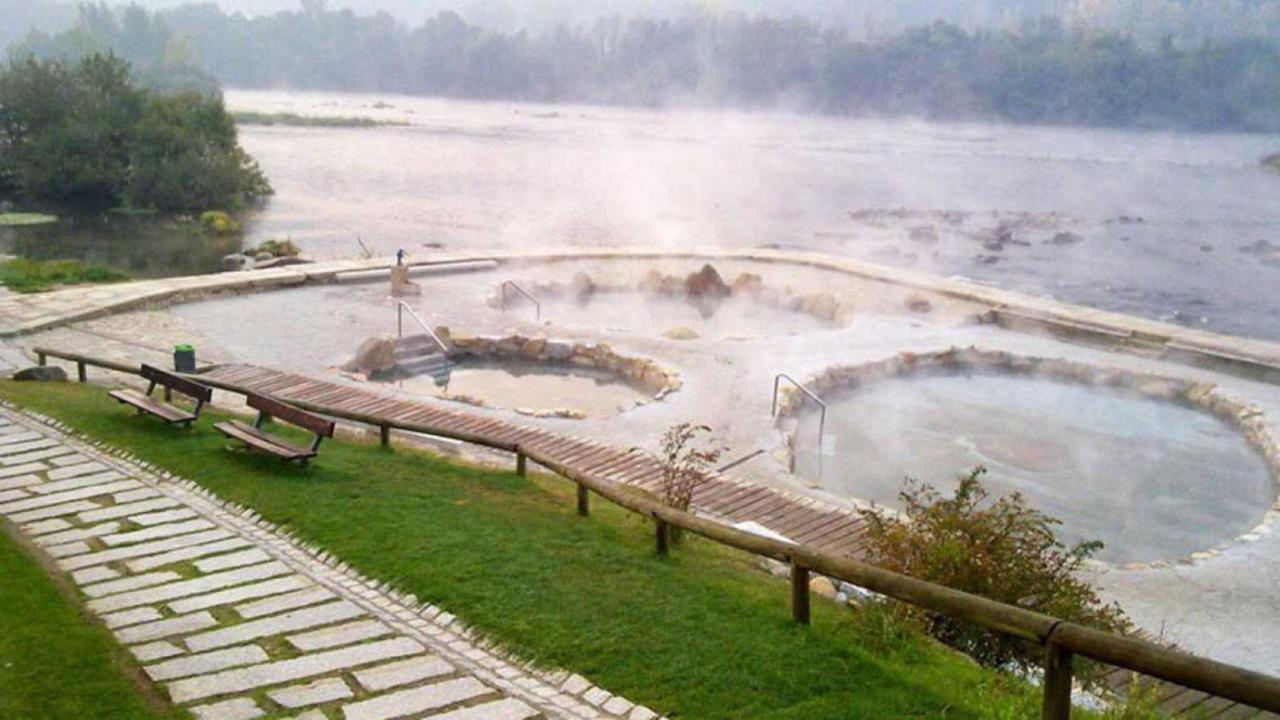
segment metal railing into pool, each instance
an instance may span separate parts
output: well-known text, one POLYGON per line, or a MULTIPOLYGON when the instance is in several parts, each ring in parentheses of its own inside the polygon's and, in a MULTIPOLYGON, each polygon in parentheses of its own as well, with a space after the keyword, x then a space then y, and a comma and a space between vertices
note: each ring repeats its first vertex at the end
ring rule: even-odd
POLYGON ((439 347, 441 351, 447 355, 449 351, 447 346, 429 327, 425 322, 408 304, 403 301, 398 301, 397 308, 398 337, 403 338, 404 334, 403 320, 404 312, 408 312, 413 319, 417 322, 427 336, 439 347))
POLYGON ((821 462, 825 432, 825 424, 828 406, 821 398, 787 373, 780 373, 775 377, 774 381, 771 417, 777 417, 778 407, 778 399, 781 381, 785 379, 820 406, 820 420, 818 438, 818 452, 819 462, 821 462))
MULTIPOLYGON (((306 401, 287 401, 303 409, 368 426, 380 427, 387 443, 390 429, 453 439, 516 454, 518 472, 523 473, 527 459, 578 485, 578 512, 588 515, 590 491, 629 511, 653 519, 658 552, 667 553, 671 527, 677 527, 717 543, 791 565, 791 610, 795 622, 808 625, 810 612, 810 574, 815 572, 934 613, 962 620, 1045 648, 1042 711, 1043 720, 1069 720, 1073 710, 1071 699, 1076 655, 1206 694, 1191 704, 1196 707, 1217 703, 1210 712, 1239 709, 1229 703, 1280 714, 1280 678, 1204 658, 1142 639, 1103 631, 894 572, 848 557, 742 530, 718 520, 673 508, 601 475, 571 467, 572 458, 562 460, 555 456, 556 442, 543 448, 529 447, 503 440, 496 434, 512 426, 498 423, 499 430, 473 431, 431 423, 399 421, 383 416, 337 409, 306 401)), ((84 368, 90 365, 139 376, 141 367, 47 348, 34 349, 42 365, 50 356, 77 363, 81 381, 88 380, 84 368)), ((220 390, 240 394, 253 391, 249 387, 192 374, 186 376, 220 390)))
POLYGON ((541 323, 541 303, 537 298, 514 281, 507 280, 502 283, 501 290, 501 310, 505 314, 507 306, 508 290, 513 289, 533 303, 535 307, 537 321, 541 323))

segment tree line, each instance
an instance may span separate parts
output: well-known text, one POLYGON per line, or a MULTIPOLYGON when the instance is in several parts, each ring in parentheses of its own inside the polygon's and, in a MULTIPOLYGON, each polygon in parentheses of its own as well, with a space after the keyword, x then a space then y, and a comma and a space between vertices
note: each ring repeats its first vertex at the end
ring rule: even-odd
POLYGON ((272 189, 255 162, 238 144, 236 129, 218 94, 185 93, 161 94, 135 86, 131 65, 119 57, 94 53, 75 61, 22 59, 0 68, 0 200, 74 211, 107 210, 123 206, 141 210, 190 211, 239 208, 245 202, 270 194, 272 189))
POLYGON ((255 17, 225 13, 212 4, 182 6, 157 16, 135 7, 120 13, 89 5, 73 29, 56 35, 34 33, 18 49, 45 57, 75 55, 85 47, 109 48, 150 71, 153 86, 198 84, 203 72, 227 86, 408 93, 468 98, 670 106, 687 104, 787 108, 850 115, 910 115, 930 118, 1213 130, 1280 131, 1280 41, 1271 37, 1141 43, 1134 35, 1095 31, 1054 18, 1023 22, 1013 29, 966 29, 939 22, 874 39, 860 39, 845 29, 824 28, 806 19, 724 14, 695 14, 664 20, 612 16, 543 33, 498 32, 467 23, 458 13, 442 12, 412 28, 386 14, 366 15, 328 8, 322 0, 304 0, 300 10, 255 17))

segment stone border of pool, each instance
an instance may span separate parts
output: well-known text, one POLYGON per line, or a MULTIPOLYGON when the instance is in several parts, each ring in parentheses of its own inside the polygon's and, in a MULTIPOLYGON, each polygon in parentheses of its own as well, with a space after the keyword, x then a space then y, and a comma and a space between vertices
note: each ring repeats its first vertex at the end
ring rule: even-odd
MULTIPOLYGON (((639 260, 749 261, 775 265, 789 265, 846 274, 865 281, 880 282, 985 305, 991 309, 983 319, 1018 330, 1064 334, 1121 349, 1163 352, 1169 359, 1206 365, 1225 372, 1247 371, 1252 378, 1262 374, 1272 381, 1280 381, 1280 343, 1208 332, 989 287, 972 282, 872 264, 848 258, 796 251, 697 249, 674 251, 632 248, 577 250, 571 248, 536 252, 513 251, 440 253, 409 263, 414 270, 445 270, 483 263, 507 264, 576 261, 639 260)), ((34 295, 12 295, 0 299, 0 338, 24 335, 79 321, 159 304, 195 301, 220 292, 255 292, 312 284, 326 284, 389 272, 394 258, 367 260, 335 261, 272 269, 71 288, 34 295)))
MULTIPOLYGON (((1158 401, 1169 402, 1206 412, 1231 426, 1261 455, 1271 475, 1274 494, 1271 505, 1255 528, 1210 548, 1192 553, 1182 558, 1119 565, 1097 560, 1092 561, 1103 566, 1134 570, 1165 568, 1178 564, 1188 564, 1218 556, 1230 548, 1253 542, 1272 532, 1280 521, 1280 447, 1272 423, 1261 409, 1222 394, 1215 385, 1162 374, 1137 372, 1054 358, 1045 358, 974 347, 953 348, 927 353, 903 352, 882 360, 852 365, 831 367, 803 380, 805 386, 815 392, 836 389, 855 389, 863 384, 898 378, 971 371, 1031 376, 1088 386, 1118 389, 1158 401)), ((776 424, 783 433, 784 462, 794 475, 795 451, 795 416, 805 400, 797 389, 789 386, 780 392, 776 424)))

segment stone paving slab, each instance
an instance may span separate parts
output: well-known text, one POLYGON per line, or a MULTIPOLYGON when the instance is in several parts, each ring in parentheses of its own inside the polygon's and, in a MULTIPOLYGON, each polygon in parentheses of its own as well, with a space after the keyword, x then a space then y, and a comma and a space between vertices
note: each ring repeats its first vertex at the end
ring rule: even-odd
POLYGON ((86 606, 141 663, 144 674, 169 697, 201 719, 271 718, 370 720, 411 717, 456 720, 575 720, 589 718, 648 719, 657 715, 615 697, 575 675, 543 673, 478 639, 450 613, 386 590, 316 549, 301 547, 249 512, 231 508, 195 485, 69 436, 56 424, 0 405, 0 450, 37 444, 45 457, 14 464, 8 478, 23 478, 11 490, 23 496, 0 505, 0 515, 15 523, 74 580, 86 606), (590 699, 612 698, 622 713, 591 706, 590 699))

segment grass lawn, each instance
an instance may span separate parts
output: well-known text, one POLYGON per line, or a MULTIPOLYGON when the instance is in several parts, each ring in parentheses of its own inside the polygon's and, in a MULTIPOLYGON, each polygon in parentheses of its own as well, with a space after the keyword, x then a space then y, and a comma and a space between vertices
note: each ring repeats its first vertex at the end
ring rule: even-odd
POLYGON ((69 595, 56 585, 25 549, 0 528, 0 718, 44 720, 132 720, 188 717, 153 697, 149 701, 128 674, 134 671, 128 653, 118 647, 108 632, 80 615, 69 595))
POLYGON ((304 470, 264 457, 229 452, 206 418, 191 432, 166 427, 152 419, 133 416, 108 398, 99 386, 2 382, 0 396, 63 420, 89 434, 196 481, 226 498, 252 507, 270 521, 284 523, 369 574, 441 606, 542 666, 570 668, 615 692, 678 718, 1023 718, 1039 716, 1037 691, 985 670, 925 639, 902 633, 870 613, 865 617, 815 598, 812 627, 800 628, 789 621, 788 587, 755 571, 748 557, 694 537, 664 560, 654 556, 650 525, 598 499, 588 520, 575 516, 572 486, 553 478, 520 479, 513 474, 468 468, 420 453, 345 442, 327 444, 311 468, 304 470))
POLYGON ((42 261, 27 259, 14 259, 0 262, 0 283, 12 290, 21 293, 32 293, 45 291, 60 285, 88 283, 107 283, 127 280, 128 276, 101 266, 87 265, 77 260, 50 260, 42 261))

